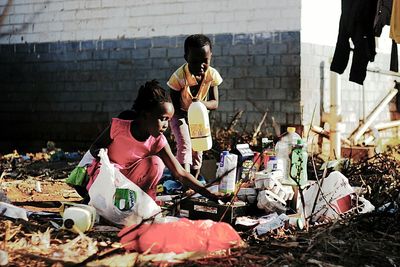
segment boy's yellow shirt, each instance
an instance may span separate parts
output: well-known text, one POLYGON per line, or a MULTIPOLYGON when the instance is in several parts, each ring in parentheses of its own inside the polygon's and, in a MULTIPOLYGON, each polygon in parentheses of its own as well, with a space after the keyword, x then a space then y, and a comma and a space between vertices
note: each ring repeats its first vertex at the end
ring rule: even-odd
POLYGON ((218 71, 212 67, 208 67, 203 80, 200 86, 200 88, 196 96, 191 95, 190 86, 198 85, 196 78, 190 73, 187 62, 185 64, 178 68, 171 76, 167 84, 171 89, 181 92, 181 109, 187 111, 194 97, 204 102, 207 98, 210 87, 219 86, 223 80, 218 71))

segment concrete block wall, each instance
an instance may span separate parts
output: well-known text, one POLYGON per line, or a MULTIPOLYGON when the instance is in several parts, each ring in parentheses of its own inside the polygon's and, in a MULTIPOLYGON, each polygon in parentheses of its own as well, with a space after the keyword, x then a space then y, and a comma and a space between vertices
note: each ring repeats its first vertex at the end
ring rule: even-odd
POLYGON ((265 110, 281 124, 300 123, 300 33, 300 2, 296 0, 266 1, 251 0, 245 2, 238 0, 191 0, 187 1, 169 0, 136 1, 124 0, 54 0, 50 1, 2 0, 0 4, 0 84, 4 97, 0 98, 0 122, 8 126, 6 131, 0 131, 0 150, 5 151, 22 146, 31 150, 43 147, 47 140, 54 140, 62 147, 74 149, 87 147, 114 115, 131 106, 140 85, 150 79, 157 79, 164 85, 172 72, 183 63, 183 41, 188 34, 203 33, 211 37, 214 44, 212 65, 219 70, 224 79, 220 92, 220 109, 212 114, 212 122, 222 126, 240 109, 246 109, 243 122, 249 129, 261 119, 265 110))
MULTIPOLYGON (((41 148, 47 140, 55 140, 61 147, 73 149, 85 149, 108 123, 110 118, 125 109, 130 108, 141 84, 150 79, 157 79, 166 87, 166 81, 176 68, 185 62, 183 56, 183 44, 185 35, 170 37, 137 38, 118 40, 75 41, 0 45, 0 78, 3 96, 0 100, 0 121, 7 126, 7 131, 0 131, 0 145, 3 150, 20 147, 25 148, 41 148)), ((220 87, 220 108, 211 114, 214 125, 225 125, 239 109, 245 110, 242 120, 244 126, 251 128, 260 121, 265 111, 268 111, 270 125, 272 115, 281 124, 300 124, 300 35, 298 31, 283 32, 240 34, 221 34, 209 35, 213 43, 213 57, 212 64, 221 74, 225 81, 220 87)))
POLYGON ((267 32, 300 30, 300 1, 296 0, 265 1, 251 0, 244 2, 240 0, 221 0, 217 1, 209 0, 190 0, 186 1, 174 0, 144 0, 140 1, 122 0, 54 0, 35 1, 23 0, 1 0, 0 5, 0 43, 9 43, 69 41, 95 40, 166 36, 187 35, 200 32, 209 34, 232 33, 244 33, 267 32))

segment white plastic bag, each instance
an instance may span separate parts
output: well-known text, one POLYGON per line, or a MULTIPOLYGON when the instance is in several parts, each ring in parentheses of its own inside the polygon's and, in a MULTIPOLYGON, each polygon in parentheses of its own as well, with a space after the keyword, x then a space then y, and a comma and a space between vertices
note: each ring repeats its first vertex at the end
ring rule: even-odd
POLYGON ((84 155, 81 160, 78 164, 77 166, 80 167, 84 167, 88 165, 92 164, 93 160, 95 159, 90 152, 90 150, 88 150, 84 155))
POLYGON ((112 222, 125 225, 130 224, 137 224, 144 220, 156 215, 161 216, 161 209, 150 196, 139 187, 123 175, 118 169, 113 166, 109 160, 106 150, 101 149, 99 153, 100 161, 101 164, 99 173, 89 190, 90 201, 89 204, 95 207, 99 215, 112 222), (135 202, 132 208, 126 211, 122 211, 114 205, 114 201, 115 193, 117 188, 122 189, 129 189, 135 192, 135 202))
MULTIPOLYGON (((317 220, 322 216, 324 216, 333 219, 337 219, 341 213, 348 211, 351 207, 351 194, 354 194, 354 190, 350 185, 347 178, 341 173, 337 171, 334 171, 325 178, 321 187, 322 191, 320 193, 317 183, 312 184, 304 189, 303 193, 305 201, 306 212, 305 213, 308 218, 314 211, 313 217, 313 221, 317 220), (316 201, 315 207, 313 211, 314 203, 316 201)), ((303 213, 303 209, 300 198, 297 200, 298 206, 298 212, 302 214, 303 213)))
POLYGON ((2 202, 0 202, 0 214, 1 214, 7 217, 17 219, 24 219, 22 220, 28 221, 27 215, 27 211, 24 209, 8 203, 2 202))

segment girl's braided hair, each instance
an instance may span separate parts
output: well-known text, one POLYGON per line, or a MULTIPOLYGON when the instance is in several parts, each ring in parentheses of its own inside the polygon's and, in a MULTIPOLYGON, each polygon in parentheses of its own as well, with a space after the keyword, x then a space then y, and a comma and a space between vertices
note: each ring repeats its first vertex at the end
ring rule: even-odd
POLYGON ((167 102, 171 102, 170 96, 166 90, 160 86, 157 80, 146 81, 146 83, 140 87, 137 97, 131 109, 138 113, 145 111, 152 111, 161 104, 167 102))

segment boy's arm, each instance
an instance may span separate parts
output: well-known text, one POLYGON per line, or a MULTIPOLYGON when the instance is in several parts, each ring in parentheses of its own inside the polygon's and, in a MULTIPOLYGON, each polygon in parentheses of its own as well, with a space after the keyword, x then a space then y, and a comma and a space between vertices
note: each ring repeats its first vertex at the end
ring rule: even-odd
POLYGON ((91 146, 90 149, 90 153, 97 159, 99 159, 98 153, 101 148, 106 148, 111 144, 112 140, 110 136, 110 132, 111 126, 108 126, 97 138, 91 146))
POLYGON ((173 176, 193 190, 207 198, 214 201, 218 201, 219 197, 211 192, 206 188, 193 176, 182 167, 174 156, 172 152, 168 143, 162 148, 158 154, 161 158, 167 167, 171 172, 173 176))
POLYGON ((209 110, 215 110, 217 109, 219 104, 218 91, 218 86, 214 86, 210 88, 209 93, 209 100, 207 101, 201 101, 206 107, 209 110))

